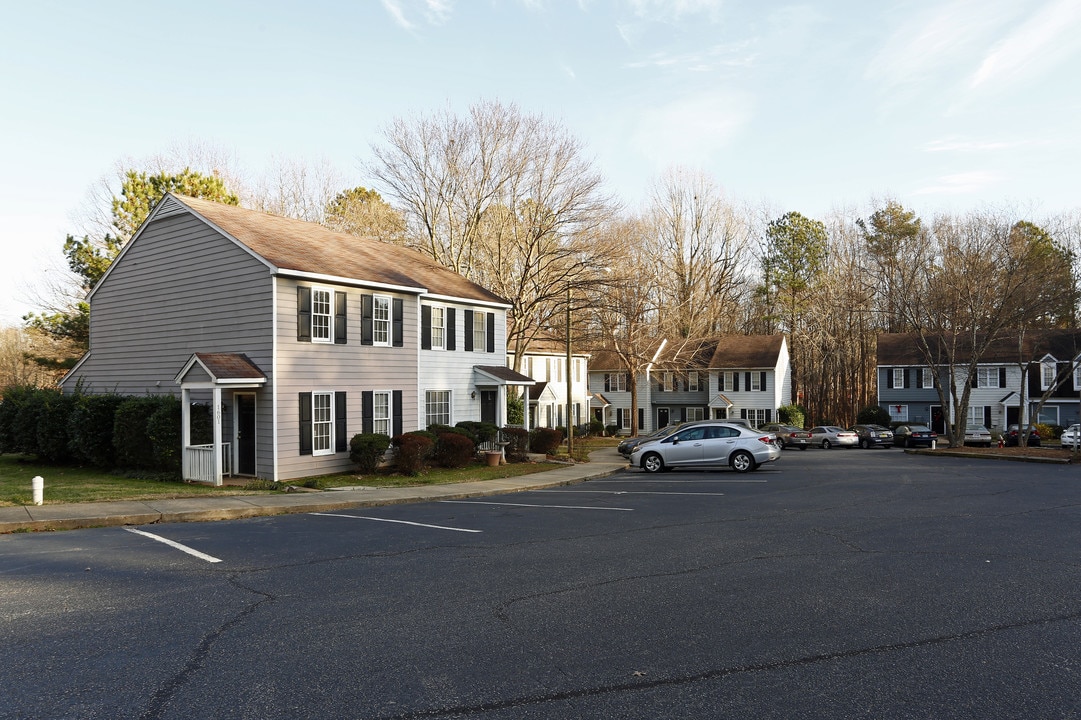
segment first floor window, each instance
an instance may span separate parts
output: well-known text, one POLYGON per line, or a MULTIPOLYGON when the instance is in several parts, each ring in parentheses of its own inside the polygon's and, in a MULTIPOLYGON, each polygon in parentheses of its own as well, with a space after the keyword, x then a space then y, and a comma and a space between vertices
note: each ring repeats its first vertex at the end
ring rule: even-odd
POLYGON ((909 418, 907 405, 888 405, 887 408, 892 422, 908 422, 909 418))
POLYGON ((1039 410, 1038 422, 1050 425, 1059 425, 1059 408, 1054 406, 1045 406, 1039 410))
POLYGON ((970 425, 980 426, 984 425, 985 416, 984 407, 982 406, 970 406, 968 407, 967 420, 967 424, 970 425))
POLYGON ((373 392, 373 432, 387 435, 391 435, 391 409, 390 398, 391 394, 388 392, 373 392))
POLYGON ((629 408, 622 409, 621 427, 624 429, 629 429, 631 425, 631 413, 629 408))
POLYGON ((425 427, 429 427, 433 425, 451 425, 450 406, 450 391, 426 391, 426 423, 425 427))
POLYGON ((333 452, 334 423, 333 400, 333 394, 328 392, 312 393, 312 415, 313 455, 329 454, 333 452))
POLYGON ((746 420, 754 427, 757 427, 766 424, 769 420, 770 411, 768 409, 758 408, 749 408, 741 413, 746 420))
POLYGON ((698 407, 686 408, 686 417, 687 421, 701 421, 705 419, 705 412, 704 408, 698 407))

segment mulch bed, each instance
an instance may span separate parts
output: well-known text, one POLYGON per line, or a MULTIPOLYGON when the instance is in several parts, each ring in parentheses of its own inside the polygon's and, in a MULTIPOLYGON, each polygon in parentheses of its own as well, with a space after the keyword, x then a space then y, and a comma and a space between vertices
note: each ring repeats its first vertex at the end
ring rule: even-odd
POLYGON ((1053 459, 1061 461, 1068 461, 1081 462, 1081 455, 1067 449, 1063 449, 1057 446, 1051 447, 1006 447, 1000 448, 996 447, 986 448, 975 447, 947 448, 940 444, 934 452, 962 452, 966 454, 978 454, 993 457, 1013 458, 1026 457, 1053 459))

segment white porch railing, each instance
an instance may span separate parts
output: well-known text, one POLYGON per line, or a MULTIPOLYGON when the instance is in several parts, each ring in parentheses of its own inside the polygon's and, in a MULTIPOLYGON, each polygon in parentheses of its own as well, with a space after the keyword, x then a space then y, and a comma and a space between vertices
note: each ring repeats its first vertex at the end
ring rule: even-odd
MULTIPOLYGON (((213 444, 185 446, 183 457, 183 479, 217 484, 219 479, 215 477, 213 457, 214 448, 213 444)), ((232 475, 231 460, 231 443, 222 443, 222 457, 221 466, 223 475, 232 475)))

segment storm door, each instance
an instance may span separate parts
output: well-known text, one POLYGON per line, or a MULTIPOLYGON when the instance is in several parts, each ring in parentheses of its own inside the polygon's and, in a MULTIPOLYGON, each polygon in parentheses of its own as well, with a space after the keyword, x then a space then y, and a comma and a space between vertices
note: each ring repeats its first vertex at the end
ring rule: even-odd
POLYGON ((238 393, 234 395, 235 413, 236 473, 240 475, 256 475, 256 395, 251 393, 238 393))

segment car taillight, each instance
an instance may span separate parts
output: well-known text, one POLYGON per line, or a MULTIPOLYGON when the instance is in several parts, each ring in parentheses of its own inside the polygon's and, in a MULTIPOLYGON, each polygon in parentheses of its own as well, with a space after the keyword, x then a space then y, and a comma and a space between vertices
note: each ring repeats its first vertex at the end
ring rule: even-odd
POLYGON ((759 438, 759 441, 766 444, 772 444, 773 440, 773 438, 768 436, 764 436, 759 438))

